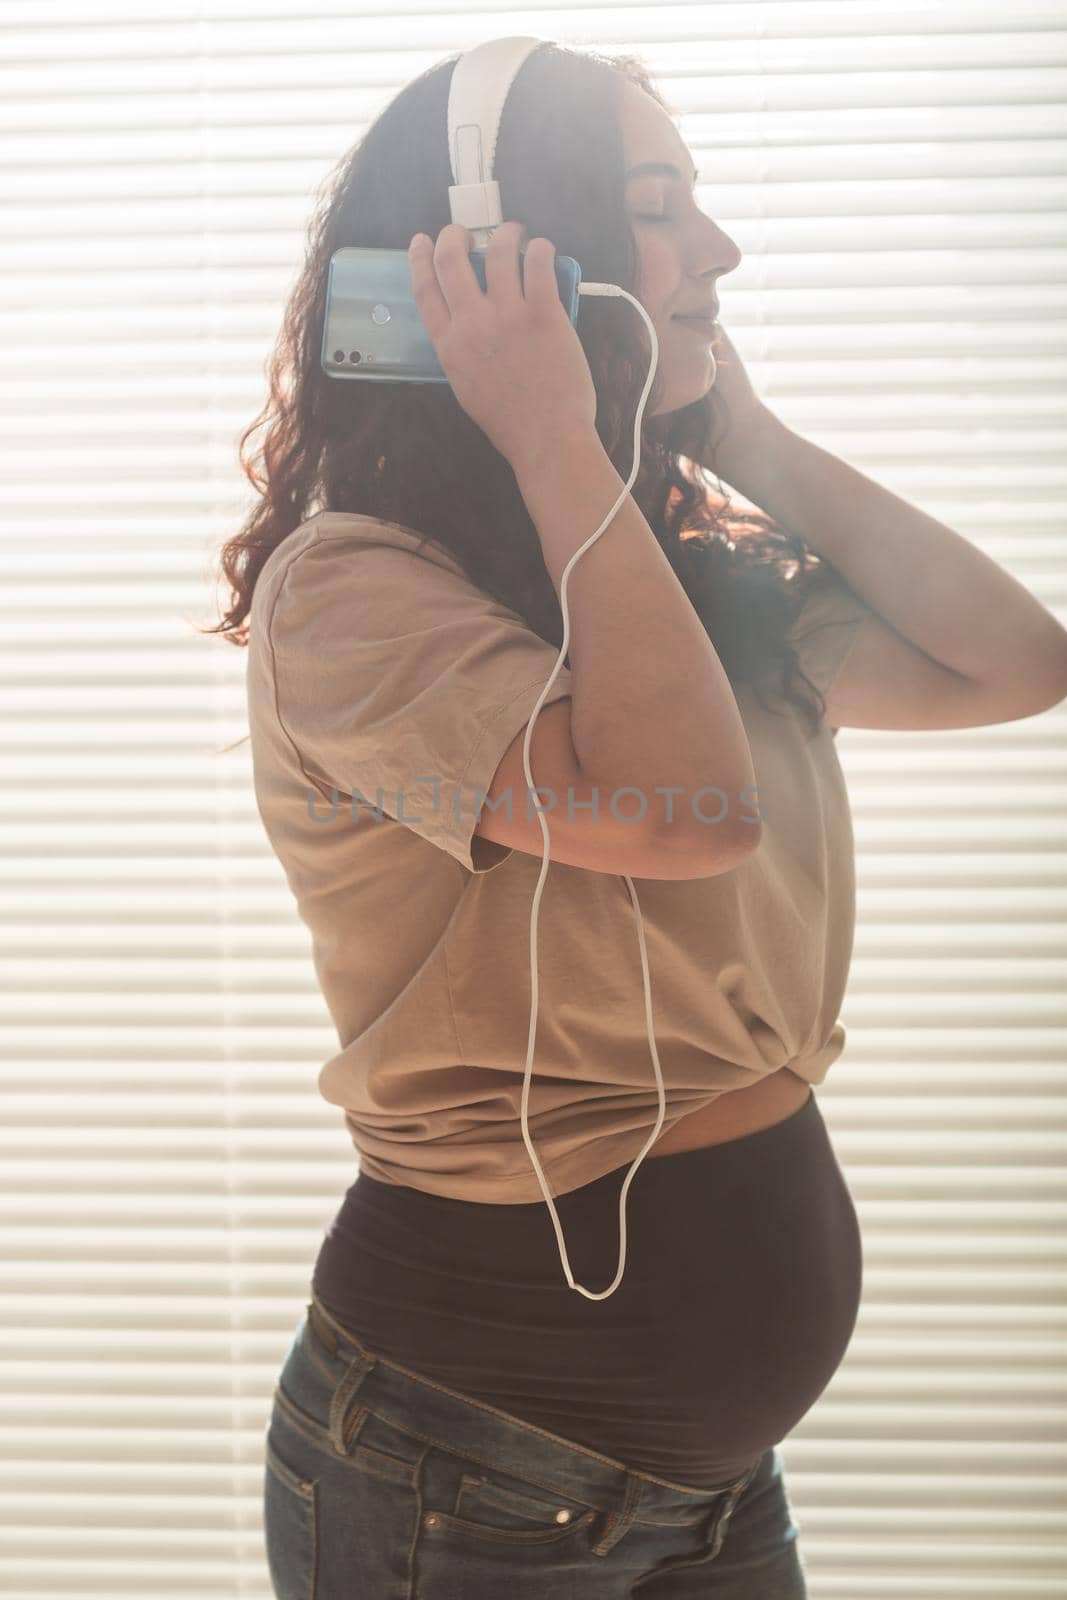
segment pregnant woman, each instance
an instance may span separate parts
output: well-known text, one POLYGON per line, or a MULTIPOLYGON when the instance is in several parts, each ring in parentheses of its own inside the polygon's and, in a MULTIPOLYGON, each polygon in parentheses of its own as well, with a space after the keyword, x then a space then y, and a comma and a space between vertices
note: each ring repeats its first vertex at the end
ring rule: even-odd
POLYGON ((264 1526, 271 1578, 279 1600, 624 1600, 802 1600, 805 1576, 777 1447, 819 1399, 847 1352, 861 1297, 858 1221, 814 1094, 839 1056, 854 923, 853 839, 836 729, 960 728, 1033 715, 1067 693, 1064 630, 1020 585, 976 548, 785 427, 756 396, 717 316, 717 281, 739 265, 740 250, 698 202, 692 154, 640 63, 545 45, 526 59, 508 94, 493 162, 506 219, 488 242, 484 291, 471 270, 469 230, 447 219, 449 58, 403 89, 348 157, 318 221, 275 363, 257 509, 224 554, 235 600, 223 628, 249 647, 248 688, 256 802, 313 943, 315 970, 340 1041, 318 1087, 344 1114, 360 1169, 327 1231, 277 1384, 266 1439, 264 1526), (408 250, 412 293, 449 383, 333 383, 318 364, 328 262, 343 244, 408 250), (551 842, 537 925, 538 1007, 527 1125, 553 1195, 578 1291, 569 1281, 521 1124, 531 1002, 530 915, 545 844, 522 761, 526 729, 563 645, 562 573, 620 496, 633 466, 635 410, 653 353, 645 324, 625 299, 583 301, 577 329, 555 290, 554 253, 577 258, 587 280, 629 287, 653 321, 659 353, 633 492, 568 577, 569 652, 534 726, 529 757, 551 842), (615 1288, 621 1188, 661 1115, 629 879, 638 884, 665 1115, 627 1194, 625 1271, 615 1288), (728 481, 758 509, 740 514, 707 486, 705 468, 728 481))

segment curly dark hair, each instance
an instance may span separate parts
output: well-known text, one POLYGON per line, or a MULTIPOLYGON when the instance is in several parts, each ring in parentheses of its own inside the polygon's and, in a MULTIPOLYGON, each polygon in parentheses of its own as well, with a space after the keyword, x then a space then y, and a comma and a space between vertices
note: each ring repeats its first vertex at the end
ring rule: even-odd
MULTIPOLYGON (((267 368, 270 397, 239 440, 241 468, 261 497, 241 529, 221 547, 220 567, 233 601, 219 626, 199 630, 247 646, 247 620, 256 579, 275 547, 313 515, 325 511, 357 513, 400 524, 451 553, 473 584, 523 617, 534 632, 560 649, 564 637, 561 607, 511 465, 459 405, 448 384, 336 382, 319 366, 328 266, 334 250, 351 245, 404 250, 418 230, 434 239, 450 219, 447 104, 456 55, 436 64, 401 90, 323 184, 309 228, 305 263, 288 300, 280 335, 267 368), (246 457, 249 438, 262 426, 267 430, 255 457, 246 457)), ((714 496, 703 468, 730 427, 728 410, 712 390, 682 409, 642 420, 640 469, 631 492, 705 627, 732 683, 775 689, 808 714, 813 735, 826 711, 823 695, 803 673, 787 635, 822 564, 811 547, 759 511, 735 511, 720 480, 714 496)), ((639 261, 624 198, 624 164, 618 106, 624 76, 675 115, 637 56, 607 56, 546 43, 526 58, 505 103, 494 163, 504 213, 579 261, 584 279, 617 284, 637 296, 639 261)), ((634 418, 649 366, 639 317, 624 321, 603 298, 582 299, 577 328, 596 385, 598 436, 624 482, 632 472, 634 418)), ((658 371, 647 408, 657 403, 658 371)))

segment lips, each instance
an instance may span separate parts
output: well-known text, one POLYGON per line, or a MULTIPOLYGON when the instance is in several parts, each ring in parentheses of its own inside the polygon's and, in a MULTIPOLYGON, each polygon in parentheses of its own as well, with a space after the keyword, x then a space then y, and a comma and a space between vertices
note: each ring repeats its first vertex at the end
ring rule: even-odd
POLYGON ((676 320, 681 320, 695 322, 709 327, 717 321, 720 309, 716 307, 705 312, 695 313, 686 315, 678 314, 676 320))

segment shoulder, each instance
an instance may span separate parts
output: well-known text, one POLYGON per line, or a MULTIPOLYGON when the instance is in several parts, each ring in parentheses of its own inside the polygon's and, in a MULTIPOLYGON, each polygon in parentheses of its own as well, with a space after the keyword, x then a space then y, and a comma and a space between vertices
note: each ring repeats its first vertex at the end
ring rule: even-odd
POLYGON ((309 549, 316 552, 320 560, 334 562, 357 553, 375 553, 380 557, 423 562, 464 577, 462 568, 456 557, 435 541, 431 535, 418 532, 404 525, 366 515, 353 513, 325 512, 312 519, 310 526, 314 534, 308 542, 309 549))
POLYGON ((260 571, 252 598, 254 623, 274 632, 290 633, 305 626, 344 627, 347 621, 383 608, 398 599, 408 605, 433 605, 442 592, 474 591, 457 559, 429 538, 399 524, 352 513, 323 512, 309 519, 278 543, 260 571))
POLYGON ((394 552, 399 555, 418 558, 457 572, 462 570, 454 557, 426 535, 399 524, 357 513, 322 512, 308 519, 280 542, 271 553, 260 574, 261 581, 268 575, 282 581, 299 562, 327 562, 334 564, 357 552, 394 552))

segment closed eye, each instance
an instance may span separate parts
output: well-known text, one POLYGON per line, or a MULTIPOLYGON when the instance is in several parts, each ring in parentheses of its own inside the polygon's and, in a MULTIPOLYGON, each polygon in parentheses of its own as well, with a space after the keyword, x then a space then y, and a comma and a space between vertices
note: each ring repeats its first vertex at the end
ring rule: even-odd
POLYGON ((651 222, 662 222, 670 219, 665 214, 657 215, 639 214, 633 214, 637 220, 643 220, 651 222))

